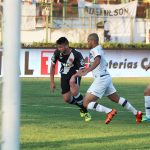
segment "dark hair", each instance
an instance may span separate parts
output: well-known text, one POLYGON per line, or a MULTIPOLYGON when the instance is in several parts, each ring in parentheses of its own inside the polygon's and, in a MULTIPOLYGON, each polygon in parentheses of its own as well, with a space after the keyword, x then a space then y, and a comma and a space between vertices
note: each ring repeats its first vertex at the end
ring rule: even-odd
POLYGON ((65 37, 60 37, 56 42, 56 44, 67 44, 68 46, 69 42, 68 39, 65 37))
POLYGON ((89 33, 88 39, 92 40, 96 40, 94 41, 99 42, 99 38, 97 33, 91 33, 90 35, 89 33))

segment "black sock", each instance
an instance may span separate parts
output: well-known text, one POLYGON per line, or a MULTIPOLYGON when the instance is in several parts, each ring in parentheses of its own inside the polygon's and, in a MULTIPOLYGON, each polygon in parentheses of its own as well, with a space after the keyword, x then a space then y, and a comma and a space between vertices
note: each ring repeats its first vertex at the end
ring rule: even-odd
POLYGON ((68 103, 71 104, 76 105, 76 102, 74 98, 72 96, 70 100, 68 103))
POLYGON ((81 110, 85 113, 89 112, 87 110, 83 105, 83 96, 80 94, 76 97, 73 96, 73 98, 76 102, 76 105, 81 108, 81 110))

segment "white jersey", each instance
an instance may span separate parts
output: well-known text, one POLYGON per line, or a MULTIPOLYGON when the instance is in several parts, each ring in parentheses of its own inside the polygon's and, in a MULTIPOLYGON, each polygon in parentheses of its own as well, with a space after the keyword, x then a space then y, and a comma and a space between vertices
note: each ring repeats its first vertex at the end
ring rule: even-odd
POLYGON ((92 72, 94 78, 102 76, 106 74, 109 74, 107 70, 107 63, 105 59, 104 52, 101 46, 99 45, 94 48, 90 50, 90 56, 89 54, 90 61, 90 65, 92 65, 94 61, 95 57, 100 56, 101 57, 100 62, 100 63, 92 72))

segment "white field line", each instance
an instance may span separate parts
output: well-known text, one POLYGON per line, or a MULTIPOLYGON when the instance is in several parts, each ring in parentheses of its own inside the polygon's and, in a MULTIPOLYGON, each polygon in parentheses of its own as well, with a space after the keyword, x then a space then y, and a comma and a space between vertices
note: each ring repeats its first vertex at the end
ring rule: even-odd
MULTIPOLYGON (((31 105, 25 104, 21 104, 22 106, 26 106, 39 107, 43 107, 54 108, 58 107, 56 108, 67 109, 74 109, 74 110, 79 108, 71 107, 61 106, 49 105, 50 106, 42 105, 31 105)), ((128 111, 126 110, 122 110, 124 111, 117 111, 123 113, 128 111)), ((144 113, 146 112, 141 112, 144 113)))
POLYGON ((24 104, 20 104, 23 106, 27 106, 40 107, 45 107, 54 108, 58 107, 57 108, 70 109, 78 109, 73 107, 72 107, 58 106, 52 105, 48 106, 44 105, 32 105, 24 104))

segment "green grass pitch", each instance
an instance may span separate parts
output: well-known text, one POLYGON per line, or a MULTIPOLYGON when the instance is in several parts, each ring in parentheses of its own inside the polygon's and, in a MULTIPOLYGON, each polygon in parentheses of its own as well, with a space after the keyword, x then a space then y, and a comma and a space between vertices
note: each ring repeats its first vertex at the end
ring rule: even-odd
MULTIPOLYGON (((72 105, 66 104, 63 100, 60 93, 59 79, 56 79, 56 89, 55 93, 51 93, 49 87, 49 78, 26 78, 21 80, 22 85, 21 112, 20 143, 21 150, 150 150, 150 123, 146 123, 136 124, 135 117, 132 113, 127 111, 119 105, 112 102, 105 98, 97 101, 108 107, 117 109, 118 113, 111 123, 107 125, 104 124, 105 117, 106 117, 104 113, 99 113, 94 111, 90 111, 93 120, 87 123, 79 115, 79 111, 77 107, 72 105)), ((144 101, 143 92, 148 83, 150 83, 150 78, 113 78, 113 81, 119 94, 120 95, 126 98, 139 110, 144 111, 144 101)), ((84 95, 89 86, 93 79, 89 79, 83 78, 81 85, 81 93, 84 95)))

